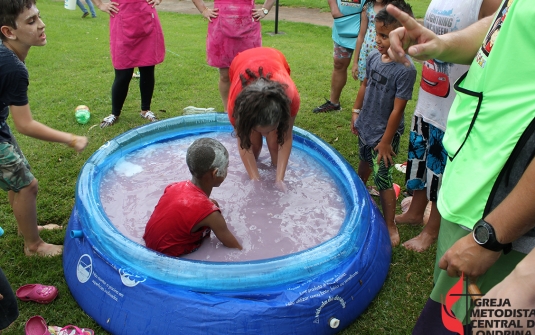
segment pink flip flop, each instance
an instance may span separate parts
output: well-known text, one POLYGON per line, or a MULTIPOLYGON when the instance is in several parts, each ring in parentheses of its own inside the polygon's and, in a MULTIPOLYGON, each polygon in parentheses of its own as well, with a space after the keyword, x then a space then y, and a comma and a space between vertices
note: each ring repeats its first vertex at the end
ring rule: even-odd
POLYGON ((49 326, 48 329, 49 330, 51 335, 94 335, 94 331, 92 329, 84 328, 80 328, 73 325, 68 325, 64 327, 54 326, 49 326))
POLYGON ((58 294, 57 288, 53 286, 49 286, 38 284, 28 284, 22 286, 16 291, 16 295, 20 300, 25 301, 33 301, 38 303, 45 304, 52 302, 56 298, 58 294))
POLYGON ((46 323, 46 322, 41 316, 37 315, 32 317, 27 321, 27 322, 25 326, 25 335, 51 335, 51 334, 48 330, 46 323))

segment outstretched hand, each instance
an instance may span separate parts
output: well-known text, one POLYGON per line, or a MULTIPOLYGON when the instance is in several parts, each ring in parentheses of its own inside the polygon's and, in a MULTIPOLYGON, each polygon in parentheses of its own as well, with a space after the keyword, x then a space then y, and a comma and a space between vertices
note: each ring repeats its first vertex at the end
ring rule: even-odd
POLYGON ((386 9, 388 13, 395 17, 403 26, 390 32, 389 36, 390 42, 390 47, 388 52, 389 57, 395 61, 403 64, 410 67, 410 62, 406 57, 406 53, 415 58, 422 60, 426 60, 434 58, 438 55, 443 47, 443 43, 435 33, 419 24, 415 19, 392 5, 388 5, 386 9))
POLYGON ((160 4, 161 2, 161 0, 146 0, 148 4, 152 6, 154 8, 155 6, 160 4))

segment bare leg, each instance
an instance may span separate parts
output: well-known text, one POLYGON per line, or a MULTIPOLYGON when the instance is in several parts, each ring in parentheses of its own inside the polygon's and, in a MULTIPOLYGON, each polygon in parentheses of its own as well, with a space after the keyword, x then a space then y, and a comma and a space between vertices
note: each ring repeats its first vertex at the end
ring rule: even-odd
POLYGON ((35 255, 42 256, 51 256, 60 255, 64 246, 45 243, 40 237, 37 225, 36 202, 36 198, 38 190, 38 183, 36 178, 29 185, 18 192, 17 193, 13 192, 12 208, 18 224, 18 230, 22 233, 24 240, 24 251, 27 256, 35 255))
POLYGON ((331 83, 330 101, 334 104, 339 104, 341 94, 342 90, 346 84, 347 80, 347 69, 350 64, 351 60, 350 58, 341 58, 343 59, 334 58, 334 66, 332 74, 331 83))
POLYGON ((219 71, 220 76, 218 86, 223 105, 225 113, 227 111, 228 98, 230 87, 229 68, 220 68, 219 71))
POLYGON ((425 225, 421 233, 417 236, 410 240, 403 243, 403 246, 407 249, 412 250, 418 252, 422 252, 428 249, 436 240, 438 236, 440 226, 441 216, 437 208, 436 202, 432 202, 430 215, 428 223, 425 225))
POLYGON ((428 202, 426 190, 415 190, 413 193, 413 197, 411 203, 407 212, 395 216, 396 223, 401 224, 421 225, 423 222, 424 213, 428 202))
POLYGON ((392 187, 391 189, 383 190, 379 191, 380 195, 381 204, 384 218, 389 232, 392 247, 396 246, 400 243, 400 239, 398 230, 394 220, 395 213, 396 207, 396 199, 395 192, 392 187))
POLYGON ((357 173, 359 177, 360 177, 364 184, 366 184, 372 171, 368 163, 364 161, 360 161, 359 164, 357 173))

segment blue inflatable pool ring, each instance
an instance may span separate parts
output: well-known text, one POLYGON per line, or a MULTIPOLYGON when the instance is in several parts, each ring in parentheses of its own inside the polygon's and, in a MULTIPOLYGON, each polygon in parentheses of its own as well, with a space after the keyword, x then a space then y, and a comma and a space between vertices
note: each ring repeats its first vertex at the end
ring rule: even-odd
POLYGON ((213 113, 172 118, 133 129, 109 141, 94 153, 84 165, 78 177, 75 203, 69 222, 64 245, 63 261, 65 278, 73 296, 84 311, 105 329, 113 334, 256 334, 335 334, 352 323, 365 309, 383 286, 390 265, 391 249, 389 235, 381 214, 371 200, 364 185, 348 162, 328 144, 307 131, 294 127, 294 145, 319 163, 330 173, 341 193, 346 207, 346 216, 337 235, 323 243, 307 250, 275 258, 244 262, 213 262, 189 260, 165 256, 130 240, 120 233, 107 217, 100 202, 99 184, 105 174, 119 159, 132 152, 153 144, 190 136, 204 135, 209 136, 211 132, 232 132, 227 114, 213 113))

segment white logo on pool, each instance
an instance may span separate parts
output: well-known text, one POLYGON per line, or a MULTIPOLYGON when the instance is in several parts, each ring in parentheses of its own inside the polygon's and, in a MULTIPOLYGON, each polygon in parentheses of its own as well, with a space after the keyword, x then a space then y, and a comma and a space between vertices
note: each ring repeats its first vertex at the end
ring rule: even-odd
POLYGON ((77 265, 76 272, 79 282, 83 283, 87 282, 90 278, 92 273, 92 261, 91 257, 87 254, 83 254, 80 258, 77 265))
POLYGON ((120 270, 119 268, 119 273, 123 284, 128 287, 133 287, 140 283, 145 281, 146 279, 145 277, 132 273, 130 270, 121 268, 120 270))

